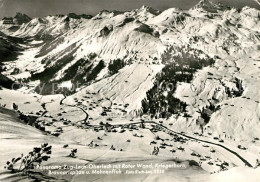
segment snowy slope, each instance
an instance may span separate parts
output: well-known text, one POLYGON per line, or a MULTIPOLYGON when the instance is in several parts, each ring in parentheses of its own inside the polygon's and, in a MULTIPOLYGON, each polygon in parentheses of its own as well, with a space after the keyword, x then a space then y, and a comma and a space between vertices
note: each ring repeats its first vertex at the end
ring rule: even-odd
MULTIPOLYGON (((14 19, 14 24, 6 24, 0 20, 0 67, 0 107, 13 108, 13 103, 17 104, 20 112, 37 118, 31 125, 41 130, 44 135, 35 128, 19 123, 10 116, 0 113, 1 129, 1 139, 7 147, 1 150, 0 163, 6 163, 5 155, 11 158, 34 147, 46 140, 54 145, 53 159, 47 164, 63 164, 67 163, 85 164, 92 160, 95 163, 110 162, 118 164, 125 162, 130 164, 140 161, 166 163, 178 161, 182 164, 186 164, 187 168, 167 170, 165 175, 144 175, 130 180, 163 181, 175 180, 186 181, 245 181, 250 174, 251 180, 259 181, 259 169, 248 169, 245 165, 255 167, 259 158, 260 142, 260 11, 249 7, 238 9, 231 8, 219 3, 203 0, 194 7, 188 10, 173 8, 161 12, 145 6, 128 12, 109 11, 105 10, 94 16, 70 14, 66 15, 56 15, 31 19, 25 15, 19 14, 14 19), (7 80, 11 83, 22 81, 24 86, 16 91, 2 88, 3 80, 7 80), (72 148, 80 149, 76 158, 66 158, 72 148), (161 147, 158 156, 151 156, 154 147, 161 147), (15 143, 17 150, 11 150, 10 139, 15 143), (25 148, 21 144, 26 142, 30 143, 25 148), (63 148, 63 144, 70 144, 69 148, 63 148), (190 166, 191 161, 198 166, 190 166), (241 179, 234 178, 240 175, 241 179)), ((102 176, 99 180, 109 180, 118 179, 117 176, 102 176)), ((74 181, 81 181, 86 178, 81 175, 76 175, 74 181)), ((10 175, 0 171, 0 180, 10 175)), ((96 176, 90 176, 91 179, 96 180, 96 176)), ((63 176, 54 176, 60 180, 63 176)))
MULTIPOLYGON (((14 80, 26 79, 31 87, 35 87, 35 83, 59 83, 59 88, 80 82, 80 92, 72 97, 83 97, 86 91, 96 92, 114 102, 119 102, 123 104, 129 104, 128 113, 142 114, 142 101, 146 98, 146 94, 153 86, 163 66, 171 63, 180 50, 196 55, 198 59, 214 57, 215 64, 192 73, 192 80, 184 83, 178 83, 174 97, 187 104, 187 113, 193 117, 177 119, 176 126, 186 130, 192 125, 203 132, 209 127, 218 135, 223 135, 224 131, 230 136, 242 141, 241 131, 247 133, 248 140, 259 136, 259 93, 257 92, 259 76, 259 63, 260 31, 259 10, 247 7, 239 10, 204 0, 188 11, 172 8, 161 12, 145 6, 128 12, 104 11, 95 16, 59 15, 33 19, 27 23, 20 24, 17 30, 10 30, 10 25, 5 25, 1 22, 0 30, 9 35, 29 39, 23 45, 26 49, 15 62, 5 63, 7 70, 2 73, 14 80), (218 111, 208 111, 211 104, 215 107, 221 106, 218 111), (122 66, 112 65, 115 60, 123 62, 122 66), (201 109, 211 120, 201 117, 201 109), (15 68, 21 71, 17 74, 12 74, 15 68), (238 84, 242 87, 243 91, 238 89, 238 84), (186 119, 188 124, 182 124, 186 119), (211 102, 212 98, 218 101, 211 102), (248 111, 246 115, 242 113, 248 111)), ((51 94, 50 86, 43 94, 51 94)), ((171 92, 165 91, 163 95, 167 96, 171 92)))

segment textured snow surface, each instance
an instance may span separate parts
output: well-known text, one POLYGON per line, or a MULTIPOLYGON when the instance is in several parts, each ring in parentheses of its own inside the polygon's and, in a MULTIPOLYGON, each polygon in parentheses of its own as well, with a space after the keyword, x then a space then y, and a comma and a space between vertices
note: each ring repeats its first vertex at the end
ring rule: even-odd
MULTIPOLYGON (((45 126, 46 131, 53 132, 60 127, 65 131, 59 136, 62 140, 74 142, 84 146, 93 141, 101 145, 95 154, 89 149, 79 154, 85 159, 87 154, 91 153, 91 158, 96 158, 112 161, 117 157, 108 158, 111 153, 115 156, 130 157, 144 157, 144 160, 149 158, 153 147, 150 143, 157 134, 151 133, 148 129, 128 131, 123 135, 116 131, 109 134, 106 140, 98 140, 97 137, 105 137, 104 132, 86 131, 82 126, 88 117, 89 124, 99 125, 99 123, 124 124, 146 120, 151 120, 160 123, 177 132, 184 132, 188 135, 225 146, 243 157, 254 166, 259 158, 260 144, 260 11, 252 8, 246 7, 239 10, 204 0, 190 10, 182 10, 173 8, 160 12, 144 6, 139 9, 126 12, 115 12, 103 11, 89 19, 80 18, 78 19, 67 16, 49 16, 41 18, 35 18, 30 21, 19 26, 6 25, 0 20, 0 31, 7 35, 1 37, 6 40, 11 40, 10 36, 19 37, 22 41, 18 43, 24 49, 15 61, 3 63, 6 69, 1 73, 15 81, 22 80, 27 82, 24 87, 15 91, 4 89, 0 90, 0 103, 11 109, 14 102, 23 113, 34 115, 38 113, 40 124, 45 126), (173 56, 177 54, 180 49, 191 54, 196 54, 200 58, 214 57, 215 63, 196 72, 191 82, 187 83, 178 82, 174 96, 187 104, 187 117, 182 113, 174 115, 168 119, 153 119, 148 116, 141 117, 142 111, 142 102, 147 96, 147 92, 155 85, 156 78, 167 63, 174 61, 173 56), (70 78, 74 76, 81 76, 85 85, 81 85, 76 92, 69 96, 57 95, 40 96, 34 90, 41 80, 28 81, 33 74, 44 72, 48 74, 36 79, 46 79, 58 82, 58 87, 72 88, 74 83, 70 78), (111 64, 117 59, 125 64, 111 75, 111 64), (105 64, 89 82, 86 77, 101 62, 105 64), (213 106, 219 109, 207 109, 204 114, 211 115, 206 123, 200 111, 213 106), (106 145, 126 150, 126 152, 112 151, 107 152, 106 145), (135 141, 125 145, 127 139, 135 141), (134 151, 141 156, 136 156, 130 153, 134 151), (135 136, 142 135, 144 139, 135 136), (120 137, 124 142, 118 142, 120 137), (64 125, 69 121, 71 125, 64 125)), ((203 142, 189 140, 186 144, 182 145, 186 151, 177 153, 178 158, 184 160, 192 159, 199 162, 203 160, 202 165, 198 170, 203 173, 207 172, 207 176, 196 176, 196 181, 245 181, 247 176, 252 177, 252 181, 259 181, 259 170, 244 168, 244 162, 223 148, 215 145, 203 146, 203 142), (208 172, 215 172, 220 169, 216 164, 228 160, 230 170, 209 175, 208 172), (200 153, 202 158, 191 156, 192 152, 200 153), (211 157, 204 161, 205 156, 211 157), (215 153, 209 150, 216 149, 215 153), (213 161, 214 165, 208 164, 213 161)), ((158 157, 171 157, 176 155, 162 148, 158 157)), ((158 176, 149 176, 146 181, 158 181, 158 176)), ((161 131, 158 136, 166 139, 170 137, 161 131)), ((178 143, 170 142, 176 150, 178 143)), ((78 176, 78 181, 82 180, 82 176, 78 176)), ((5 128, 10 128, 5 122, 5 128)), ((176 176, 176 180, 183 180, 176 176)), ((1 115, 2 120, 6 119, 1 115)))

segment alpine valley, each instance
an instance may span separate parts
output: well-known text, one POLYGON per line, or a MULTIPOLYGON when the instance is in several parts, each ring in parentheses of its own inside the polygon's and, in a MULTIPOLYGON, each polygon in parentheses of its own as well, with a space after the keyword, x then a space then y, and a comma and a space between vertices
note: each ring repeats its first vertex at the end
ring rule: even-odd
MULTIPOLYGON (((232 181, 260 181, 260 88, 260 10, 248 7, 237 9, 207 0, 203 0, 189 10, 170 8, 162 12, 146 6, 128 12, 110 11, 105 10, 94 16, 82 14, 54 15, 38 18, 33 18, 18 12, 15 17, 5 17, 0 22, 0 139, 2 147, 0 149, 0 181, 32 181, 36 179, 42 181, 120 181, 124 175, 129 181, 196 181, 201 182, 232 181), (34 148, 46 142, 52 146, 52 153, 49 160, 41 163, 47 170, 34 169, 13 173, 3 168, 8 160, 29 152, 34 148), (61 175, 60 170, 50 172, 46 166, 84 166, 107 165, 133 165, 135 169, 121 168, 121 173, 87 175, 68 168, 66 175, 61 175), (136 175, 126 174, 130 170, 142 170, 137 167, 140 163, 144 166, 176 166, 167 168, 161 168, 148 174, 140 173, 136 175)), ((146 167, 146 171, 155 170, 146 167)))

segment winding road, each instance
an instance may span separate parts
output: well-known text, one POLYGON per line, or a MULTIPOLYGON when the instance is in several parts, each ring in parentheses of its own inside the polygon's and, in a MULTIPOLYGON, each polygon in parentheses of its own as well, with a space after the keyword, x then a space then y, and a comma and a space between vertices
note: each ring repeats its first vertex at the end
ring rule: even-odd
MULTIPOLYGON (((174 134, 198 141, 209 144, 217 146, 222 148, 226 150, 234 155, 242 161, 245 165, 249 167, 253 167, 248 161, 236 152, 230 149, 225 146, 218 143, 216 143, 204 140, 197 138, 184 134, 177 132, 161 124, 159 124, 153 121, 147 121, 143 122, 137 122, 125 124, 126 123, 113 125, 111 124, 110 126, 114 128, 117 128, 123 126, 127 126, 144 123, 145 124, 153 124, 157 126, 157 127, 162 129, 162 131, 168 134, 174 134)), ((68 106, 73 107, 75 107, 80 109, 86 114, 86 118, 84 120, 86 124, 89 116, 87 112, 82 108, 78 106, 70 105, 65 104, 68 106)), ((101 126, 99 125, 95 125, 87 124, 88 127, 93 128, 101 126)), ((66 100, 66 96, 63 96, 65 97, 61 100, 60 104, 62 105, 64 104, 63 102, 65 98, 66 100)))
MULTIPOLYGON (((153 124, 162 129, 162 131, 168 134, 175 134, 181 136, 198 141, 209 144, 217 146, 222 148, 226 150, 234 155, 240 159, 245 165, 249 167, 253 167, 249 162, 236 152, 230 149, 223 145, 216 143, 200 139, 190 136, 180 133, 177 132, 172 130, 165 126, 161 124, 159 124, 153 121, 148 121, 144 122, 138 122, 126 124, 124 124, 110 125, 116 128, 121 126, 124 125, 124 126, 136 124, 142 124, 140 123, 149 124, 153 124)), ((91 127, 96 127, 100 125, 87 125, 91 127)))

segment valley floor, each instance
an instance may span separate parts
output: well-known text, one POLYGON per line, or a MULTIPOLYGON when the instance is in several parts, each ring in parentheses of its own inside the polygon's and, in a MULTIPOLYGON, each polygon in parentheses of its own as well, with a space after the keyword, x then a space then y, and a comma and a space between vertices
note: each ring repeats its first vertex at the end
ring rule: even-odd
MULTIPOLYGON (((17 115, 15 112, 1 108, 0 112, 1 128, 1 143, 3 147, 1 148, 0 165, 4 166, 6 161, 10 158, 21 155, 21 153, 26 154, 34 147, 47 142, 53 146, 51 161, 45 163, 44 166, 55 166, 59 165, 62 166, 66 165, 71 166, 82 166, 91 164, 91 166, 103 164, 111 164, 116 165, 120 164, 125 166, 129 165, 146 164, 159 164, 170 165, 174 164, 185 167, 176 168, 172 168, 165 170, 162 178, 159 170, 157 174, 148 175, 150 174, 138 174, 140 175, 125 174, 127 170, 126 168, 120 168, 123 174, 117 175, 95 175, 97 174, 89 175, 72 175, 73 171, 70 171, 70 175, 54 175, 60 171, 52 171, 50 175, 48 171, 39 171, 38 175, 30 174, 33 176, 40 179, 47 179, 49 178, 44 178, 45 174, 51 176, 48 180, 53 180, 57 179, 65 181, 108 181, 112 180, 115 181, 124 178, 128 178, 128 181, 155 181, 159 179, 165 180, 172 179, 176 179, 175 182, 184 177, 189 179, 209 174, 199 167, 190 167, 188 161, 182 161, 178 162, 174 157, 156 157, 149 155, 140 155, 137 153, 113 151, 110 150, 94 149, 76 143, 72 141, 66 141, 53 136, 47 135, 30 126, 26 125, 17 119, 17 115), (67 157, 71 148, 77 148, 79 152, 76 159, 67 157), (63 144, 69 144, 68 148, 63 148, 63 144)), ((32 181, 32 179, 21 174, 12 174, 1 168, 0 177, 1 181, 32 181)), ((138 168, 135 167, 130 170, 134 171, 138 168)), ((92 169, 87 171, 92 172, 92 169)))
POLYGON ((31 18, 19 13, 15 17, 0 20, 0 181, 121 181, 125 181, 222 182, 260 182, 260 176, 260 45, 260 10, 248 7, 240 9, 231 8, 205 0, 201 0, 195 7, 188 10, 173 8, 161 12, 145 6, 125 12, 113 11, 102 11, 95 16, 70 14, 31 18), (21 168, 21 161, 31 170, 11 170, 21 168), (23 160, 16 161, 21 154, 30 156, 23 160), (53 148, 46 149, 49 144, 53 148), (34 163, 27 162, 34 159, 34 163))
MULTIPOLYGON (((30 181, 33 176, 40 179, 72 181, 120 181, 121 177, 127 178, 131 181, 166 181, 170 180, 177 181, 208 181, 218 179, 222 181, 228 177, 229 171, 235 177, 238 172, 242 180, 249 172, 257 181, 259 177, 258 169, 248 168, 255 165, 255 154, 251 148, 247 152, 236 148, 237 142, 227 141, 222 143, 206 136, 200 136, 195 134, 179 132, 166 123, 161 123, 156 120, 152 121, 147 119, 138 118, 132 119, 124 115, 120 117, 112 116, 108 111, 108 116, 99 116, 91 121, 88 107, 76 100, 76 104, 72 102, 71 97, 64 98, 62 95, 48 96, 40 96, 36 94, 25 94, 20 91, 13 91, 4 89, 0 90, 1 98, 1 104, 6 106, 0 110, 1 122, 1 143, 4 147, 0 148, 0 166, 4 166, 6 161, 21 154, 26 154, 35 147, 47 142, 53 146, 51 158, 48 162, 44 162, 42 166, 77 166, 84 166, 106 164, 120 165, 123 166, 131 165, 136 167, 131 168, 119 168, 121 173, 109 175, 99 174, 94 169, 74 170, 65 169, 69 174, 65 176, 60 174, 60 170, 55 170, 51 172, 47 170, 37 170, 30 174, 31 177, 15 174, 8 173, 5 169, 1 169, 0 178, 4 181, 10 181, 19 180, 30 181), (143 169, 137 168, 137 164, 148 165, 152 164, 154 166, 158 164, 176 165, 170 169, 158 168, 150 174, 143 174, 133 175, 129 172, 143 169), (17 103, 20 111, 30 116, 37 116, 38 129, 29 125, 18 119, 18 113, 12 110, 12 103, 17 103), (72 149, 79 149, 76 158, 68 157, 72 149), (152 154, 155 147, 159 147, 159 152, 157 156, 152 154), (105 124, 108 118, 112 118, 109 125, 105 124), (105 125, 99 125, 102 120, 105 125), (64 145, 69 145, 65 149, 64 145), (87 175, 88 172, 92 173, 87 175)), ((99 105, 105 105, 108 101, 100 101, 95 103, 97 110, 99 105)), ((117 105, 111 108, 116 110, 117 105)), ((91 97, 98 97, 98 95, 92 95, 91 97)), ((254 147, 259 146, 258 141, 254 147)), ((147 171, 151 172, 151 167, 147 171)))

